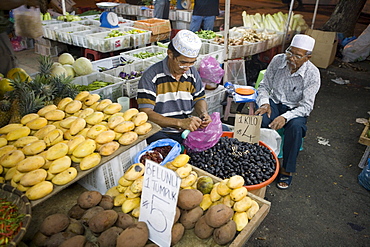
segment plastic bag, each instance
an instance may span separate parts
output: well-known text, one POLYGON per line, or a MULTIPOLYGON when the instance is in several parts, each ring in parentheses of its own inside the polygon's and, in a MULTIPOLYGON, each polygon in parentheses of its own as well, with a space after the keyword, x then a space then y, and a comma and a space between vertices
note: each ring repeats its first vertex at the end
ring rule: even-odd
POLYGON ((369 157, 367 166, 364 167, 362 171, 358 176, 358 180, 360 185, 362 185, 365 189, 370 190, 370 159, 369 157))
POLYGON ((210 56, 207 56, 201 60, 200 64, 199 73, 204 83, 214 83, 218 84, 222 81, 221 80, 224 75, 224 71, 221 67, 219 63, 214 57, 210 56))
POLYGON ((358 38, 348 43, 344 48, 342 53, 343 55, 343 59, 341 59, 345 62, 351 62, 362 61, 366 59, 370 54, 370 23, 368 26, 361 34, 358 38))
POLYGON ((181 152, 181 146, 177 141, 167 138, 169 139, 161 139, 154 142, 153 142, 143 150, 138 153, 134 158, 134 163, 140 163, 140 159, 141 155, 147 153, 145 152, 150 151, 157 147, 170 146, 172 147, 171 151, 168 154, 163 160, 160 164, 161 165, 165 165, 166 163, 171 161, 175 159, 181 152))
POLYGON ((279 156, 282 139, 281 137, 276 130, 265 128, 261 128, 260 131, 260 141, 264 142, 267 146, 268 146, 274 151, 277 156, 278 154, 279 156))
POLYGON ((223 132, 222 127, 222 123, 220 118, 220 114, 219 112, 215 112, 210 115, 212 121, 206 128, 197 130, 189 133, 183 143, 184 146, 188 149, 196 152, 200 152, 208 149, 214 146, 219 140, 223 132))
POLYGON ((15 21, 15 31, 16 35, 21 37, 36 38, 41 37, 43 34, 42 24, 40 16, 40 12, 39 8, 30 7, 29 9, 24 5, 21 6, 13 10, 14 17, 15 21))

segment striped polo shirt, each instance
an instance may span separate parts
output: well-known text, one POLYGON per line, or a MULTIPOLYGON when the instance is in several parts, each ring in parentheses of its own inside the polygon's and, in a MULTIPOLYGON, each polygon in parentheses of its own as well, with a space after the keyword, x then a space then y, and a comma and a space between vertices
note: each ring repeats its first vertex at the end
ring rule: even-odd
POLYGON ((205 100, 205 91, 199 74, 196 68, 192 67, 182 75, 178 82, 171 74, 168 67, 168 55, 165 59, 153 65, 146 69, 141 78, 138 85, 137 98, 138 108, 151 108, 156 112, 166 117, 181 118, 185 118, 192 113, 195 103, 199 100, 205 100))

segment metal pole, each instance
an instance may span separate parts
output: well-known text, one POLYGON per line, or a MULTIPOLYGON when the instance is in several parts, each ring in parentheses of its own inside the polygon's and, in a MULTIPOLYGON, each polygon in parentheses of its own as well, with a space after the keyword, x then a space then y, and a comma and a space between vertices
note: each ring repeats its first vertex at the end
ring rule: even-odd
POLYGON ((225 72, 224 77, 224 84, 227 77, 228 79, 227 72, 228 74, 227 70, 228 52, 228 46, 229 30, 230 12, 230 1, 232 0, 226 0, 225 3, 225 7, 224 32, 224 68, 225 72))
POLYGON ((287 33, 289 29, 290 21, 292 14, 293 7, 294 3, 294 0, 291 0, 289 11, 288 17, 286 25, 284 32, 283 40, 282 45, 282 52, 284 52, 285 48, 285 43, 287 35, 287 33))
POLYGON ((65 15, 66 15, 66 9, 65 4, 65 0, 62 0, 62 14, 65 15))
POLYGON ((314 26, 315 21, 317 12, 319 1, 320 0, 316 0, 316 5, 315 6, 313 18, 311 26, 311 30, 312 28, 313 30, 314 26))

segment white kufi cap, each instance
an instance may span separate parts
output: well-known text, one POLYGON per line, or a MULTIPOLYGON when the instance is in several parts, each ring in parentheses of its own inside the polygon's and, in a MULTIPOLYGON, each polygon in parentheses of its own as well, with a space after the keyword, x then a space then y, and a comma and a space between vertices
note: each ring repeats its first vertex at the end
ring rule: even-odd
POLYGON ((194 58, 198 56, 202 43, 199 37, 194 33, 188 30, 180 30, 172 40, 173 45, 176 50, 182 55, 186 57, 194 58))
POLYGON ((292 47, 294 47, 308 51, 312 52, 313 49, 315 44, 315 39, 307 35, 301 34, 296 34, 293 38, 291 44, 292 47))

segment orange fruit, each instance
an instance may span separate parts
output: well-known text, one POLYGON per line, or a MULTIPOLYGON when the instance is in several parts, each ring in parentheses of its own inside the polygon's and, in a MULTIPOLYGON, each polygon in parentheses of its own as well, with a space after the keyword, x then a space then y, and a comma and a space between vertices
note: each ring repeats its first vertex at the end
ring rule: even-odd
POLYGON ((0 80, 0 92, 3 93, 14 90, 13 85, 12 87, 11 82, 8 78, 4 78, 0 80))
POLYGON ((20 78, 22 82, 27 81, 27 82, 31 81, 31 79, 30 77, 24 69, 20 68, 14 68, 10 70, 9 70, 6 77, 10 79, 14 80, 19 77, 20 78))

